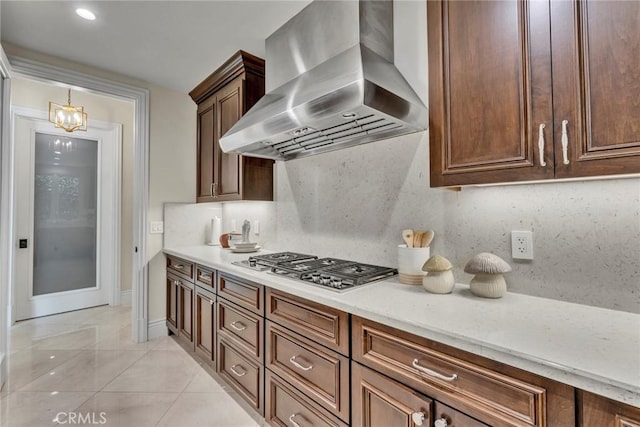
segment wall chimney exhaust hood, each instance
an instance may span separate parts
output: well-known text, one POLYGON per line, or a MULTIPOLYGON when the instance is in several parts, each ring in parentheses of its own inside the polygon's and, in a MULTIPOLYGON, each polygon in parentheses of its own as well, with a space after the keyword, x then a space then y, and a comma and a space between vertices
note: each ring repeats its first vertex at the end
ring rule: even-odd
POLYGON ((219 140, 222 151, 278 160, 289 160, 409 133, 425 130, 428 122, 427 109, 394 65, 393 36, 393 1, 366 0, 338 1, 315 0, 266 39, 266 85, 268 92, 219 140))

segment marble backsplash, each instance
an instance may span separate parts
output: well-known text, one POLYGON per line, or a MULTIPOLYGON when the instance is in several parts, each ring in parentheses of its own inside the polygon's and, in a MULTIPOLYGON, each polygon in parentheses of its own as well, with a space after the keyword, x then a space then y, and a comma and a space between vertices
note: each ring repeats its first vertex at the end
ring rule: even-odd
POLYGON ((271 202, 229 202, 225 203, 202 203, 198 204, 176 203, 165 203, 164 208, 164 234, 163 247, 178 247, 207 244, 210 239, 210 220, 215 216, 222 218, 222 233, 233 231, 240 231, 244 220, 249 220, 252 225, 250 240, 256 242, 260 245, 268 247, 274 243, 276 237, 275 204, 271 202), (260 224, 260 229, 257 235, 253 224, 257 220, 260 224), (236 222, 236 230, 233 230, 232 221, 236 222))
POLYGON ((284 250, 311 251, 320 255, 342 257, 386 265, 397 265, 396 245, 402 243, 400 233, 403 228, 433 229, 436 233, 431 252, 445 256, 454 264, 456 281, 467 284, 471 278, 462 271, 467 260, 478 252, 492 252, 502 257, 512 265, 514 271, 506 276, 510 291, 520 293, 633 312, 640 312, 640 178, 548 183, 542 184, 465 188, 459 192, 429 188, 428 139, 426 133, 419 133, 302 159, 276 164, 277 182, 277 241, 273 246, 284 250), (510 230, 532 230, 534 238, 534 260, 526 262, 511 260, 510 230))
POLYGON ((509 291, 584 304, 640 313, 640 178, 547 183, 543 184, 464 188, 461 192, 429 188, 428 138, 426 133, 418 133, 287 162, 277 162, 275 168, 276 202, 238 202, 218 204, 166 205, 165 210, 165 246, 180 246, 205 243, 206 226, 216 209, 222 210, 223 232, 231 231, 231 220, 235 219, 239 228, 243 219, 260 220, 260 235, 251 237, 267 249, 296 251, 391 266, 397 266, 397 245, 402 243, 400 232, 403 228, 432 229, 437 232, 430 253, 446 256, 453 264, 457 283, 468 283, 471 277, 462 271, 466 261, 478 252, 492 252, 505 259, 514 269, 506 277, 509 291), (532 230, 534 238, 534 261, 516 261, 511 259, 510 234, 511 230, 532 230), (187 226, 176 230, 171 227, 176 220, 187 226))

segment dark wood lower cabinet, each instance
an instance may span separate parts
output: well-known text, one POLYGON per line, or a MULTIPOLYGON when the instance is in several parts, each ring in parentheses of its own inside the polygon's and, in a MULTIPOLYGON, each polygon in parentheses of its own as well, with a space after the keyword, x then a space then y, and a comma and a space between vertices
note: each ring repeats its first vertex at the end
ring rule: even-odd
POLYGON ((265 418, 271 425, 275 426, 288 427, 297 425, 301 426, 328 427, 347 427, 345 423, 319 406, 315 400, 310 399, 278 376, 267 370, 266 373, 266 397, 265 418))
POLYGON ((265 364, 270 370, 279 375, 301 392, 326 409, 347 422, 349 418, 349 359, 306 338, 290 331, 268 320, 266 329, 267 339, 266 359, 265 364))
POLYGON ((178 334, 178 280, 174 275, 167 274, 166 281, 166 324, 168 329, 174 334, 178 334))
POLYGON ((488 427, 488 425, 476 420, 437 401, 434 401, 433 414, 434 424, 439 421, 440 425, 448 427, 488 427))
POLYGON ((422 425, 427 426, 432 426, 432 400, 372 370, 352 362, 352 420, 354 426, 373 427, 405 426, 410 427, 422 425))
POLYGON ((582 427, 640 427, 640 408, 634 407, 617 402, 580 390, 578 393, 578 401, 580 405, 579 426, 582 427))
POLYGON ((194 318, 195 328, 194 342, 195 352, 211 365, 215 365, 216 326, 215 328, 216 313, 215 294, 196 286, 195 299, 195 314, 194 318))
POLYGON ((375 322, 281 292, 241 278, 207 269, 186 261, 172 258, 168 262, 166 285, 167 328, 188 348, 212 366, 230 386, 273 426, 308 427, 394 427, 398 426, 479 427, 640 427, 640 408, 622 404, 522 370, 375 322))
POLYGON ((193 343, 193 322, 194 284, 182 280, 178 280, 178 336, 185 341, 191 344, 193 343))
POLYGON ((224 378, 234 389, 237 392, 261 414, 264 414, 264 366, 261 361, 257 361, 251 357, 246 357, 243 350, 237 348, 223 337, 218 335, 218 353, 217 370, 220 376, 224 378))

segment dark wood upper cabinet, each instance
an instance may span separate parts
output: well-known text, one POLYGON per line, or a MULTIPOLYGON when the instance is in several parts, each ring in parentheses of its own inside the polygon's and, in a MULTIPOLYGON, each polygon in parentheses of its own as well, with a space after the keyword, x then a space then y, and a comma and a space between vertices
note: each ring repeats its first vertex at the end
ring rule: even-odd
POLYGON ((436 187, 631 173, 640 173, 640 122, 634 119, 640 115, 640 57, 635 53, 640 46, 640 5, 636 2, 618 2, 460 1, 433 0, 427 3, 428 14, 431 186, 436 187), (563 138, 563 120, 567 131, 563 138), (563 151, 563 139, 568 148, 563 151))
POLYGON ((219 140, 264 94, 264 60, 240 50, 206 79, 190 92, 190 96, 198 104, 197 117, 197 202, 211 202, 239 200, 273 200, 273 161, 225 153, 220 149, 219 140))
POLYGON ((580 176, 609 175, 640 172, 640 35, 640 1, 581 1, 577 2, 551 2, 551 13, 554 78, 553 82, 556 147, 556 176, 560 178, 580 176), (561 140, 563 120, 567 120, 567 165, 565 161, 561 140))

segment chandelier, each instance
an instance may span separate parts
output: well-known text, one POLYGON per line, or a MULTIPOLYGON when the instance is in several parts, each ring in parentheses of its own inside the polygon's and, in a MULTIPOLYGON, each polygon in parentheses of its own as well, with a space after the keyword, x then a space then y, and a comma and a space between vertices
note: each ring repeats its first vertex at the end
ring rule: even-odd
POLYGON ((70 88, 68 91, 68 100, 67 105, 62 105, 49 101, 49 121, 54 124, 56 128, 61 128, 68 132, 73 132, 77 130, 83 131, 87 131, 87 115, 84 111, 84 106, 76 107, 71 105, 70 98, 70 88))

